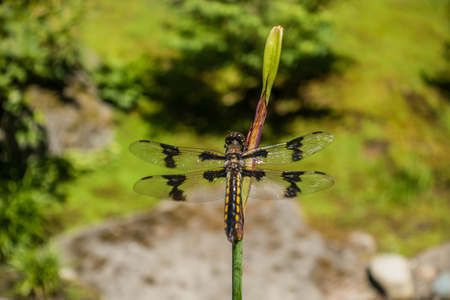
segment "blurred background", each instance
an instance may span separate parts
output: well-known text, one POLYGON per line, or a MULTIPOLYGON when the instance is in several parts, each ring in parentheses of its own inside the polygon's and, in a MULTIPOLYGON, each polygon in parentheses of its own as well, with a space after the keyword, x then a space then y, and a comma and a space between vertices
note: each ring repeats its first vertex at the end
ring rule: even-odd
POLYGON ((334 134, 335 140, 329 147, 302 163, 295 169, 323 171, 333 176, 336 183, 332 189, 303 198, 301 202, 306 222, 325 236, 339 240, 357 228, 373 235, 380 251, 393 251, 409 257, 428 247, 450 240, 450 46, 449 1, 391 0, 367 1, 348 0, 218 1, 194 0, 134 0, 128 1, 96 0, 6 0, 0 2, 0 264, 0 292, 11 297, 38 297, 44 288, 69 298, 68 287, 58 279, 58 256, 47 247, 52 237, 115 217, 153 208, 157 201, 137 194, 131 188, 140 177, 165 172, 132 156, 127 147, 135 140, 148 139, 175 145, 222 150, 224 137, 231 131, 248 132, 261 91, 262 55, 266 38, 273 26, 280 25, 284 28, 282 55, 277 78, 272 92, 261 145, 277 143, 314 131, 323 130, 334 134))

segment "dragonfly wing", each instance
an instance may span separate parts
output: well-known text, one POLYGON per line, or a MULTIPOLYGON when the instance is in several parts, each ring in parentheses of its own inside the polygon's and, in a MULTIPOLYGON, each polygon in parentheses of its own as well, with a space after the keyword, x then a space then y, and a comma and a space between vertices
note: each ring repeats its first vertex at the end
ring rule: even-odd
POLYGON ((257 164, 272 165, 288 164, 299 161, 309 156, 310 156, 324 148, 333 141, 333 135, 326 132, 318 131, 297 138, 284 143, 268 146, 247 151, 243 156, 244 159, 252 159, 247 164, 249 167, 252 160, 257 164))
POLYGON ((184 174, 166 175, 160 175, 144 177, 135 183, 134 190, 139 193, 145 195, 158 199, 187 202, 201 202, 212 201, 220 199, 225 199, 226 191, 226 172, 224 168, 220 169, 212 170, 201 172, 193 172, 184 174))
POLYGON ((251 176, 252 178, 249 198, 254 199, 271 200, 291 198, 296 198, 302 195, 313 193, 329 188, 335 183, 332 177, 324 173, 316 171, 279 171, 263 169, 265 170, 255 170, 245 169, 243 172, 244 176, 251 176))
POLYGON ((182 147, 174 146, 147 140, 141 140, 133 143, 129 146, 129 150, 136 156, 150 163, 167 168, 181 170, 199 170, 223 167, 225 159, 225 154, 223 153, 211 150, 182 147))

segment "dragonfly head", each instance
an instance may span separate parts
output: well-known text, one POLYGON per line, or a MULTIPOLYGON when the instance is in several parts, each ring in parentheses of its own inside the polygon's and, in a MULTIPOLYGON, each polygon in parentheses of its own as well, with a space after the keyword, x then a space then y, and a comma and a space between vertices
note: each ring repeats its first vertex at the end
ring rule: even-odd
POLYGON ((245 141, 245 137, 241 133, 235 132, 231 132, 226 138, 224 147, 228 150, 235 149, 241 152, 247 151, 246 150, 245 141))

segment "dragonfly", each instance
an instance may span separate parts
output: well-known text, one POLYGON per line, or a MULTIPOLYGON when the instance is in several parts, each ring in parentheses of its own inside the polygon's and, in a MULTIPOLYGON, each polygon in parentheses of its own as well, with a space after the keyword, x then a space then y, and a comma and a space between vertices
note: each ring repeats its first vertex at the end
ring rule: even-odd
POLYGON ((129 146, 129 151, 139 158, 152 164, 174 170, 180 174, 154 175, 144 177, 135 183, 134 190, 138 193, 156 198, 181 202, 195 203, 225 199, 224 212, 224 227, 227 238, 232 243, 242 239, 244 232, 244 197, 248 195, 248 202, 254 199, 263 200, 272 200, 293 198, 330 188, 334 183, 333 178, 325 173, 317 171, 289 171, 284 165, 293 164, 306 158, 321 150, 333 141, 333 134, 321 131, 317 131, 299 137, 283 143, 252 149, 247 149, 244 136, 237 132, 230 133, 225 139, 224 152, 197 148, 179 147, 148 140, 140 140, 133 143, 129 146))

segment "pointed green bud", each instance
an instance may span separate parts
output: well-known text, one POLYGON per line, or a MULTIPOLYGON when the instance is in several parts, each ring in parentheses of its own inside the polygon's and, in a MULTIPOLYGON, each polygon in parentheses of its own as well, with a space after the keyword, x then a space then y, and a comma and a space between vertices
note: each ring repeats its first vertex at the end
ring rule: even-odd
POLYGON ((278 69, 281 52, 282 44, 283 28, 280 26, 276 26, 272 28, 272 29, 267 39, 264 52, 263 63, 263 86, 262 95, 266 94, 266 106, 268 103, 271 91, 278 69))

